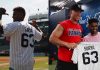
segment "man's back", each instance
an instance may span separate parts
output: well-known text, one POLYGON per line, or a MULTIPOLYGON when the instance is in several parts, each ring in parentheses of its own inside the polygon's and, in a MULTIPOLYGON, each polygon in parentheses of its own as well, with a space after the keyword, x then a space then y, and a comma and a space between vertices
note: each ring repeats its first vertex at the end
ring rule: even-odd
POLYGON ((14 22, 9 24, 5 27, 4 28, 4 35, 9 36, 10 36, 10 64, 12 68, 19 70, 21 70, 22 67, 24 66, 24 67, 28 65, 32 67, 33 63, 33 62, 32 58, 33 54, 34 41, 36 40, 40 40, 41 38, 41 37, 38 32, 34 27, 27 23, 23 22, 14 22))

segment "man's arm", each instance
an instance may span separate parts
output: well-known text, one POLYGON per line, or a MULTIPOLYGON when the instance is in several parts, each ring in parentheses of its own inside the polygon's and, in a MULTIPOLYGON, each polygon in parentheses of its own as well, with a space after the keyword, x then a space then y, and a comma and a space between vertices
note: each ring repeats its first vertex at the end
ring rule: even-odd
POLYGON ((43 32, 42 31, 38 31, 35 27, 35 33, 34 38, 36 41, 40 41, 42 38, 43 32))
POLYGON ((2 15, 9 15, 6 13, 6 9, 4 8, 0 8, 0 34, 1 34, 5 33, 3 32, 3 28, 1 20, 2 20, 2 15))
POLYGON ((42 32, 38 25, 37 24, 36 20, 33 19, 31 25, 35 27, 39 32, 42 32))
POLYGON ((52 33, 49 39, 49 41, 53 44, 57 45, 58 46, 64 46, 70 49, 72 49, 76 47, 78 45, 75 43, 70 43, 63 41, 59 39, 62 34, 63 34, 64 29, 59 23, 52 33))
POLYGON ((0 34, 1 34, 5 33, 3 32, 3 28, 1 18, 2 20, 2 14, 0 14, 0 34))
MULTIPOLYGON (((3 34, 5 36, 9 36, 13 35, 13 33, 17 30, 19 25, 16 23, 11 23, 4 25, 3 25, 1 21, 0 26, 0 34, 3 34)), ((0 16, 1 16, 1 15, 0 14, 0 16)), ((2 18, 1 17, 1 19, 2 19, 2 18)))
POLYGON ((33 26, 40 32, 42 32, 38 25, 33 26))
MULTIPOLYGON (((35 29, 35 35, 34 39, 37 41, 40 41, 41 40, 43 36, 43 32, 42 31, 39 27, 36 22, 36 20, 32 20, 31 26, 32 25, 35 29)), ((34 30, 34 29, 33 28, 33 30, 34 30)))

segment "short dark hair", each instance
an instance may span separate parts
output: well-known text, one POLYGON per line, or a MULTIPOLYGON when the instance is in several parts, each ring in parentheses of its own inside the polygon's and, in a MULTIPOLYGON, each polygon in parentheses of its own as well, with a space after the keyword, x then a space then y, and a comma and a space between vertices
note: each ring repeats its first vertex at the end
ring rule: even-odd
POLYGON ((100 22, 95 18, 91 18, 93 19, 89 19, 88 22, 89 26, 91 23, 97 22, 96 23, 100 22))
POLYGON ((22 7, 17 7, 13 9, 13 11, 17 11, 22 13, 24 17, 26 14, 25 9, 22 7))

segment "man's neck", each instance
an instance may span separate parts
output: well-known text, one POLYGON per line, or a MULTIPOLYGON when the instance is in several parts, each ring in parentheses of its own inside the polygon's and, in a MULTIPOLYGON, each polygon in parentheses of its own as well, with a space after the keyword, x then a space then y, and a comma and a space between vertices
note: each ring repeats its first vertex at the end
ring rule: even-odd
POLYGON ((74 24, 78 24, 76 23, 79 22, 71 18, 70 19, 74 24))
POLYGON ((20 22, 24 20, 22 20, 13 20, 13 22, 20 22))
POLYGON ((95 36, 99 33, 98 32, 96 33, 91 33, 91 36, 95 36))

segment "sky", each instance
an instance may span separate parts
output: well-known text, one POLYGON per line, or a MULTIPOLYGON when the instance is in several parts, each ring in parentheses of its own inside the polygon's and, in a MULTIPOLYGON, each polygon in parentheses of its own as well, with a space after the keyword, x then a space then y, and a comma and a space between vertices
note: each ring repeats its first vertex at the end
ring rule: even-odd
POLYGON ((0 7, 1 7, 5 8, 7 12, 9 15, 10 16, 5 15, 1 18, 3 18, 3 22, 11 22, 12 20, 11 16, 12 18, 13 8, 14 8, 18 6, 22 6, 21 7, 25 8, 26 12, 26 15, 25 19, 27 20, 30 14, 31 15, 42 13, 48 13, 48 0, 0 0, 0 7), (38 11, 38 9, 39 9, 39 10, 38 11))

